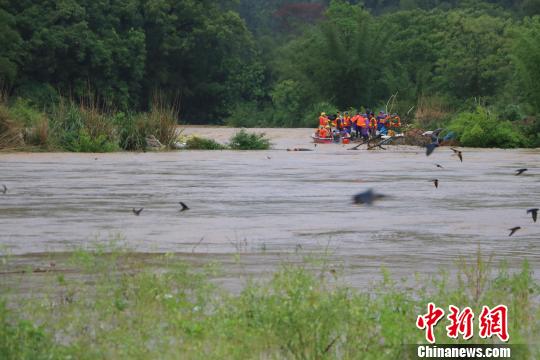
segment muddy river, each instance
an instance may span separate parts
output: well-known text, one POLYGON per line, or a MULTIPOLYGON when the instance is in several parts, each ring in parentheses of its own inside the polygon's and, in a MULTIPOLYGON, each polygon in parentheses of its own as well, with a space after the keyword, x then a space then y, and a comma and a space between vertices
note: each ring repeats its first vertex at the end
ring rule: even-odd
MULTIPOLYGON (((8 191, 0 197, 0 245, 17 259, 37 259, 45 253, 66 251, 97 241, 104 242, 121 234, 129 246, 142 253, 174 252, 205 261, 232 259, 239 252, 245 260, 244 271, 263 274, 294 254, 311 254, 329 250, 340 263, 353 285, 361 286, 380 276, 382 266, 398 277, 435 272, 440 267, 451 267, 460 256, 473 257, 479 245, 483 252, 508 261, 511 267, 516 267, 527 258, 540 278, 540 220, 534 224, 526 209, 540 206, 540 150, 463 149, 463 163, 447 148, 439 148, 428 158, 420 148, 402 146, 374 151, 351 151, 341 145, 328 144, 314 147, 309 138, 310 129, 264 129, 275 145, 269 151, 182 151, 155 153, 76 154, 68 153, 0 154, 0 184, 6 184, 8 191), (352 205, 352 195, 371 188, 388 196, 371 207, 352 205), (304 146, 314 151, 298 152, 284 149, 304 146), (180 213, 179 201, 185 202, 191 209, 180 213), (510 237, 507 229, 520 225, 520 230, 510 237), (525 167, 530 171, 515 177, 515 170, 525 167), (138 217, 131 208, 144 208, 138 217), (440 179, 436 189, 430 179, 440 179)), ((199 133, 225 142, 235 129, 188 128, 185 133, 199 133)))

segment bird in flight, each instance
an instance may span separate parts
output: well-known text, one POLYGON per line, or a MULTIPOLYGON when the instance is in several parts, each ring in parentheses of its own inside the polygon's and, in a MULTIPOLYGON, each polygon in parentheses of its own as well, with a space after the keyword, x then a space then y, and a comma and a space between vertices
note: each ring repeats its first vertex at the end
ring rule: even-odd
POLYGON ((518 176, 516 175, 520 175, 529 169, 525 168, 522 168, 517 170, 516 169, 516 174, 514 175, 518 176))
POLYGON ((183 202, 179 202, 179 204, 183 207, 179 210, 180 212, 185 211, 191 209, 183 202))
POLYGON ((435 167, 441 168, 445 168, 443 166, 439 164, 434 164, 437 166, 435 167))
POLYGON ((461 162, 463 162, 463 160, 462 151, 458 150, 454 148, 451 148, 451 149, 454 153, 454 154, 458 156, 461 162))
POLYGON ((527 210, 527 214, 529 214, 530 213, 534 222, 536 222, 538 214, 539 208, 532 208, 527 210))
POLYGON ((137 216, 141 215, 140 214, 143 210, 143 208, 141 208, 137 210, 134 208, 132 210, 135 215, 137 216))
POLYGON ((433 182, 434 185, 437 189, 438 187, 439 180, 437 179, 433 179, 429 181, 433 182))
POLYGON ((507 229, 511 231, 509 235, 510 236, 511 236, 517 231, 521 229, 521 227, 518 226, 514 227, 509 229, 507 229))
POLYGON ((432 154, 436 147, 437 148, 439 146, 438 142, 434 142, 427 145, 426 146, 426 156, 428 156, 432 154))
POLYGON ((1 193, 2 191, 2 194, 6 194, 8 189, 7 188, 5 184, 2 184, 3 191, 2 189, 1 193))
POLYGON ((376 193, 371 189, 367 190, 367 191, 354 195, 353 200, 354 204, 363 204, 372 205, 373 202, 379 199, 386 197, 385 195, 376 193))

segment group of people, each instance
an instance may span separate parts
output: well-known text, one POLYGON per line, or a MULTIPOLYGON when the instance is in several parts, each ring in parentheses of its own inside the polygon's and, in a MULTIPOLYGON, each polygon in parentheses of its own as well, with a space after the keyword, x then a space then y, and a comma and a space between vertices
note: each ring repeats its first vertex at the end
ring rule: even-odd
POLYGON ((387 135, 389 130, 395 132, 399 132, 401 125, 401 118, 396 114, 387 114, 381 110, 377 116, 369 110, 362 114, 359 112, 352 116, 347 112, 328 115, 323 111, 319 118, 319 126, 315 134, 320 138, 342 138, 361 137, 366 140, 377 135, 387 135))

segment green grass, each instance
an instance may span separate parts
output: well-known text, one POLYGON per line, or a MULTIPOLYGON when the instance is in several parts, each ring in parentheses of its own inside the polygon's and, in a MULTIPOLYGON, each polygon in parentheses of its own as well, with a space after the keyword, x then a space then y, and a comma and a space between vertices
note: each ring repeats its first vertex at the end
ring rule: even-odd
MULTIPOLYGON (((123 251, 112 251, 107 247, 74 251, 68 267, 78 270, 78 276, 61 273, 51 273, 41 277, 40 290, 28 300, 20 297, 13 303, 16 286, 4 286, 0 302, 0 359, 48 359, 65 358, 88 359, 145 359, 149 358, 172 359, 388 359, 407 358, 406 344, 426 343, 423 332, 415 328, 416 317, 426 312, 427 303, 432 302, 446 310, 450 304, 460 307, 470 306, 478 316, 482 305, 494 306, 500 304, 508 305, 510 343, 528 344, 524 358, 533 358, 539 354, 540 335, 538 286, 533 280, 530 266, 525 261, 520 271, 511 274, 503 263, 496 268, 479 253, 472 263, 461 262, 454 277, 442 272, 438 276, 418 279, 418 283, 411 287, 395 281, 384 271, 384 280, 373 288, 359 290, 351 288, 342 278, 342 273, 326 261, 319 263, 309 262, 299 265, 284 265, 273 273, 268 280, 251 280, 239 294, 232 294, 217 287, 211 279, 218 274, 214 265, 197 268, 190 267, 170 254, 158 258, 159 269, 141 266, 135 254, 123 251)), ((456 343, 446 337, 444 320, 436 329, 436 337, 442 343, 456 343)), ((495 339, 481 340, 475 327, 474 343, 494 343, 495 339)), ((20 275, 22 280, 33 275, 20 275)))

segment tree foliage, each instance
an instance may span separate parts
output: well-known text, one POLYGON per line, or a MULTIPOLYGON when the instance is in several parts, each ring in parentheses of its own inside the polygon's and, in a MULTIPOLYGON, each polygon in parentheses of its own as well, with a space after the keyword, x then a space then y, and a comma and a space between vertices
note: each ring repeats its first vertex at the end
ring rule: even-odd
POLYGON ((104 106, 128 112, 149 111, 153 93, 158 91, 171 101, 179 103, 181 117, 185 122, 218 123, 226 119, 229 124, 293 126, 311 123, 304 118, 325 104, 329 108, 382 108, 393 94, 400 99, 394 110, 404 112, 432 102, 429 98, 444 99, 443 107, 453 111, 473 111, 479 103, 497 106, 501 112, 518 107, 524 116, 540 112, 540 51, 540 19, 534 15, 540 13, 540 0, 363 0, 86 0, 0 0, 0 85, 14 95, 26 98, 40 110, 59 101, 59 95, 78 100, 91 96, 104 106))

